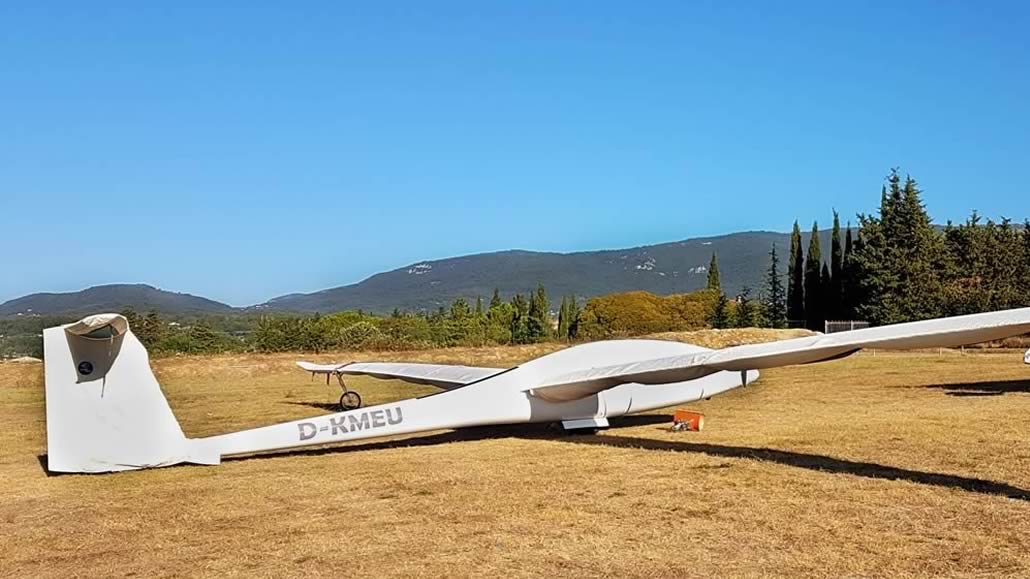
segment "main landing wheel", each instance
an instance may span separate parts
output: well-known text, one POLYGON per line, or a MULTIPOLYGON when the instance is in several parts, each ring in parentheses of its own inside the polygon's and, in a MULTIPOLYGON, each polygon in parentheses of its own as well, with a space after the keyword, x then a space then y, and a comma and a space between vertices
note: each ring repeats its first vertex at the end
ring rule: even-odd
POLYGON ((362 403, 360 395, 354 391, 347 391, 340 396, 339 405, 342 411, 354 410, 355 409, 360 408, 362 403))

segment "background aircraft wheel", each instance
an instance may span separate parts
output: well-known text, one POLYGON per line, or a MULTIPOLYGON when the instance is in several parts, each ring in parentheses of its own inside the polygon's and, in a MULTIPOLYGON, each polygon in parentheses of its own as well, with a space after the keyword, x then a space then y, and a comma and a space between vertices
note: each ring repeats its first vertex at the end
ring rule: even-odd
POLYGON ((360 395, 354 391, 348 391, 341 395, 339 403, 341 410, 345 411, 360 408, 362 403, 360 395))

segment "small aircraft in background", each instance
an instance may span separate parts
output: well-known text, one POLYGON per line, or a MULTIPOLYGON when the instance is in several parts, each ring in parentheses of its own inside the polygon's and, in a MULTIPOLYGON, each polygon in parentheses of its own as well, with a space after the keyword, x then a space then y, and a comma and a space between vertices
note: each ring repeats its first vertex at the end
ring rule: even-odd
MULTIPOLYGON (((165 466, 181 463, 216 464, 226 457, 396 435, 487 425, 556 422, 568 430, 604 428, 610 418, 701 400, 756 381, 762 369, 840 359, 867 347, 890 350, 954 347, 1030 333, 1030 308, 922 321, 714 350, 677 342, 653 340, 612 340, 575 345, 506 369, 428 364, 362 362, 338 365, 300 365, 309 372, 336 375, 343 385, 342 375, 368 375, 438 386, 440 393, 199 439, 185 437, 150 369, 147 352, 119 314, 104 314, 44 330, 48 469, 59 472, 109 472, 165 466)), ((340 403, 360 405, 360 396, 348 397, 340 403)))

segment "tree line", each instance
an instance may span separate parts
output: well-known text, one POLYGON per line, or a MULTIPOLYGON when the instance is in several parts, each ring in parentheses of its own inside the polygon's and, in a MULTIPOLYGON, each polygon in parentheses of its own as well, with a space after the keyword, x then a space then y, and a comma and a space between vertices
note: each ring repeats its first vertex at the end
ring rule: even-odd
POLYGON ((321 351, 346 349, 391 350, 532 343, 555 340, 575 340, 579 336, 581 309, 576 296, 564 296, 556 313, 552 312, 549 297, 541 283, 535 291, 525 294, 517 293, 508 300, 503 299, 497 289, 486 305, 481 297, 471 303, 464 297, 455 298, 448 307, 442 306, 431 312, 411 312, 395 309, 390 315, 382 316, 359 311, 345 311, 328 314, 270 314, 252 318, 250 322, 229 330, 224 322, 216 325, 202 318, 187 323, 167 322, 156 311, 143 315, 131 310, 123 311, 135 333, 149 350, 158 354, 245 351, 277 352, 286 351, 321 351))
POLYGON ((893 168, 882 186, 878 211, 872 215, 858 214, 858 228, 847 227, 842 242, 839 216, 834 212, 829 263, 822 258, 818 227, 814 223, 806 254, 802 249, 801 233, 796 221, 793 228, 788 266, 787 317, 812 329, 821 330, 825 320, 864 320, 877 325, 1030 306, 1030 221, 1016 226, 1009 218, 985 221, 975 210, 963 224, 948 223, 942 228, 934 226, 924 203, 917 181, 893 168))

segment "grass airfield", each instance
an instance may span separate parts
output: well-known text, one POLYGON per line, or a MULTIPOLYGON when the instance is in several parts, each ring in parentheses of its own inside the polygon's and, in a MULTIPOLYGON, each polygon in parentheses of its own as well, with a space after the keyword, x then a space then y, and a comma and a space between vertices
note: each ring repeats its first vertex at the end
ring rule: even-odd
MULTIPOLYGON (((666 413, 612 420, 613 428, 595 435, 563 436, 542 425, 442 432, 228 461, 217 467, 180 467, 106 475, 46 476, 42 365, 0 363, 0 576, 394 576, 608 576, 612 577, 757 576, 823 577, 1030 576, 1030 372, 1019 351, 865 353, 830 363, 766 371, 756 385, 686 407, 706 413, 705 432, 670 433, 666 413)), ((163 358, 152 362, 176 416, 189 436, 198 437, 329 412, 340 391, 295 369, 296 354, 163 358)), ((318 361, 384 359, 508 366, 556 348, 552 345, 397 353, 344 353, 308 357, 318 361)), ((434 388, 366 378, 348 380, 369 405, 431 392, 434 388)))

